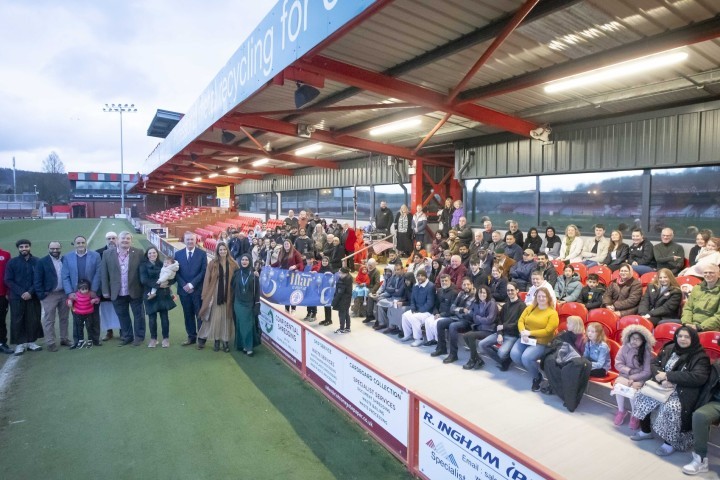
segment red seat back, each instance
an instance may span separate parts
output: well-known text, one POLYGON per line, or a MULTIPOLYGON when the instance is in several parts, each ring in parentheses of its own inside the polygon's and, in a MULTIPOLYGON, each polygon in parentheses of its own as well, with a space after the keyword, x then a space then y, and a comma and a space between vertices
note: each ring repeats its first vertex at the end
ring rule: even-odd
POLYGON ((632 325, 641 325, 648 329, 652 333, 654 326, 651 321, 641 316, 637 315, 629 315, 624 317, 623 317, 618 321, 617 325, 616 340, 621 343, 622 339, 622 332, 627 326, 632 325))
POLYGON ((565 266, 565 262, 556 259, 552 260, 551 261, 551 262, 555 268, 559 276, 563 275, 563 271, 565 266))
POLYGON ((720 345, 717 343, 720 339, 720 332, 708 331, 702 332, 699 335, 701 345, 704 347, 706 352, 712 361, 720 358, 720 345))
POLYGON ((576 315, 582 318, 584 323, 587 321, 588 311, 586 307, 582 303, 574 302, 567 302, 559 306, 558 310, 558 314, 561 319, 565 319, 572 315, 576 315))
POLYGON ((605 331, 606 338, 612 339, 617 329, 617 316, 611 310, 604 308, 597 308, 589 311, 586 324, 594 322, 600 323, 605 331))
POLYGON ((664 323, 666 324, 661 324, 656 327, 655 328, 653 333, 656 340, 654 351, 656 353, 660 352, 664 346, 666 344, 674 339, 674 335, 677 329, 683 325, 676 323, 664 323))
POLYGON ((584 264, 580 262, 575 262, 570 264, 575 270, 575 271, 579 276, 582 284, 585 285, 586 283, 587 276, 588 272, 587 266, 584 264))
POLYGON ((606 343, 608 344, 610 350, 611 368, 612 371, 616 371, 615 368, 615 359, 621 347, 619 343, 611 339, 606 339, 606 343))
POLYGON ((643 274, 640 278, 640 280, 643 286, 644 287, 653 282, 657 274, 656 272, 650 272, 643 274))
POLYGON ((702 279, 692 276, 679 276, 675 279, 677 280, 679 285, 689 284, 695 286, 701 283, 702 279))
POLYGON ((612 278, 612 271, 606 267, 600 266, 595 266, 588 269, 588 274, 593 273, 598 275, 600 282, 607 286, 611 282, 612 278))

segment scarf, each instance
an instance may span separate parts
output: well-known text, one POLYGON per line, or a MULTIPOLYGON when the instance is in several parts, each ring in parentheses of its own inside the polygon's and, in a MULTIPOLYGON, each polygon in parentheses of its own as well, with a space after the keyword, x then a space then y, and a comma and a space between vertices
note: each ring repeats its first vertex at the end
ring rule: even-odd
POLYGON ((561 242, 555 231, 555 229, 549 226, 548 230, 552 230, 553 234, 553 236, 548 238, 546 232, 546 244, 548 248, 552 248, 555 243, 561 243, 561 242))
POLYGON ((365 267, 361 267, 361 268, 355 279, 355 283, 359 285, 361 284, 368 285, 370 284, 370 278, 367 272, 367 268, 365 267))
POLYGON ((571 237, 566 236, 565 240, 566 242, 566 248, 564 254, 565 258, 569 256, 571 246, 576 237, 569 238, 571 237))
POLYGON ((224 268, 222 261, 218 261, 218 267, 219 271, 218 280, 218 285, 216 301, 216 305, 224 305, 226 302, 227 289, 229 270, 229 266, 226 258, 224 268))
POLYGON ((680 356, 688 356, 697 352, 698 351, 704 349, 700 342, 699 336, 696 330, 686 327, 681 327, 675 332, 674 339, 675 344, 672 352, 680 356), (677 342, 677 334, 682 331, 688 332, 691 338, 691 344, 687 347, 684 348, 679 346, 677 342))
POLYGON ((398 218, 398 232, 402 232, 404 233, 408 231, 408 216, 406 215, 400 214, 398 218))

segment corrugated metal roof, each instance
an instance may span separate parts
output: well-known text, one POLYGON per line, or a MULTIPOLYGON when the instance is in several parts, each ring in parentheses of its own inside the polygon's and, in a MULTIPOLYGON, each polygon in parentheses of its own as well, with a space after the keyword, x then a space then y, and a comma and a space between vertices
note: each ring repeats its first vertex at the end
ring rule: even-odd
MULTIPOLYGON (((483 94, 475 104, 539 124, 586 120, 599 116, 654 109, 685 102, 697 102, 717 98, 720 90, 720 2, 708 0, 547 0, 534 7, 550 14, 529 15, 468 82, 463 90, 512 86, 509 91, 483 94), (655 38, 710 20, 714 23, 708 27, 705 41, 683 47, 689 54, 687 61, 677 66, 562 93, 546 93, 543 84, 553 78, 547 72, 612 50, 623 49, 641 40, 651 52, 655 38), (521 79, 529 82, 515 87, 521 79)), ((316 54, 374 72, 399 72, 397 78, 445 95, 456 86, 491 43, 499 31, 495 26, 506 21, 525 3, 519 0, 395 0, 316 54), (427 61, 418 61, 444 45, 445 53, 427 61), (452 49, 461 40, 462 46, 452 49)), ((239 113, 265 112, 266 118, 313 125, 341 139, 354 137, 413 149, 444 115, 440 108, 425 108, 418 126, 379 138, 369 137, 369 127, 403 114, 403 109, 367 109, 363 106, 406 102, 387 94, 391 89, 382 82, 346 95, 354 79, 345 84, 339 79, 325 78, 319 97, 299 111, 294 111, 295 81, 285 80, 284 85, 270 84, 235 109, 239 113), (316 105, 327 107, 364 107, 354 110, 317 110, 316 105)), ((472 119, 454 114, 427 143, 427 147, 448 144, 441 151, 453 156, 452 141, 504 131, 500 126, 480 123, 488 116, 472 119)), ((277 152, 294 153, 295 148, 317 141, 251 129, 258 141, 277 152)), ((313 159, 345 159, 367 154, 350 142, 346 147, 326 145, 313 159)), ((220 128, 210 128, 199 139, 218 143, 218 152, 222 151, 220 128)), ((305 166, 274 159, 267 165, 293 169, 305 166)), ((233 144, 255 148, 242 134, 232 129, 238 135, 233 144)), ((261 155, 239 155, 241 164, 261 155)), ((604 67, 601 59, 584 69, 604 67)), ((308 67, 300 61, 296 64, 301 70, 308 67)), ((211 153, 210 148, 198 153, 211 153)))

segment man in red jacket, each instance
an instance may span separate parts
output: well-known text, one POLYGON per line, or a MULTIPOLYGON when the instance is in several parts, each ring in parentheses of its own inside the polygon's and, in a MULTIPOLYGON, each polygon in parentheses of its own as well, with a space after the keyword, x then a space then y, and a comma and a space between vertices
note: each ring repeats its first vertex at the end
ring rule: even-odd
MULTIPOLYGON (((344 223, 342 228, 343 228, 341 239, 346 251, 346 255, 353 255, 355 250, 356 239, 356 235, 354 230, 350 227, 349 223, 344 223)), ((351 272, 354 271, 354 257, 352 257, 347 259, 347 267, 351 272)))
POLYGON ((6 266, 11 257, 11 253, 0 248, 0 353, 12 354, 13 350, 7 345, 7 337, 8 333, 6 321, 8 310, 8 290, 3 280, 5 274, 6 266))

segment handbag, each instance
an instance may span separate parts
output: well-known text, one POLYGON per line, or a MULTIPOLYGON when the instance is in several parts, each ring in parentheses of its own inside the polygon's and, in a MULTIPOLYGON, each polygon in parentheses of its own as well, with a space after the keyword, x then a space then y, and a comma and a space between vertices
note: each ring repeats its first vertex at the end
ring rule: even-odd
POLYGON ((666 388, 661 385, 657 382, 653 380, 647 380, 643 386, 640 390, 640 393, 657 401, 661 403, 665 403, 669 398, 674 391, 675 391, 675 387, 670 388, 666 388))
POLYGON ((614 385, 610 395, 617 395, 631 399, 634 398, 638 390, 627 385, 621 384, 623 383, 616 382, 614 385))
POLYGON ((556 358, 555 360, 557 365, 564 365, 568 362, 576 358, 580 358, 581 356, 575 349, 574 347, 567 342, 563 342, 556 352, 556 358))

